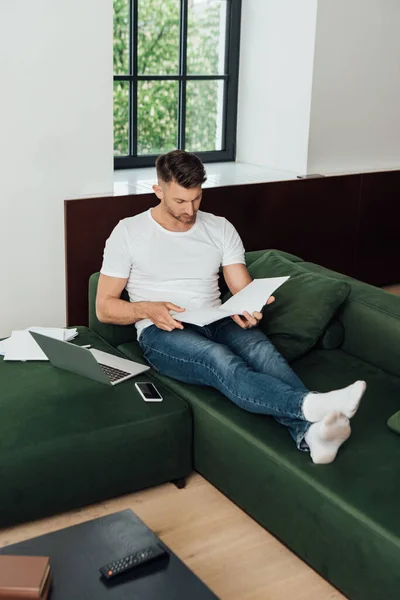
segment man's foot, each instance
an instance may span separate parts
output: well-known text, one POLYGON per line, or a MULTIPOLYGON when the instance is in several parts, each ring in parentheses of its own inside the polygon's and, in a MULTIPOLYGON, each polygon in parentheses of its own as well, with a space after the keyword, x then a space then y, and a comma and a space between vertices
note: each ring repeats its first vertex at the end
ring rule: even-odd
POLYGON ((327 464, 333 462, 341 445, 349 438, 351 431, 349 419, 344 415, 339 412, 333 412, 325 417, 322 421, 312 424, 308 430, 304 438, 310 449, 310 454, 314 463, 319 464, 327 464))
POLYGON ((333 412, 338 412, 343 413, 347 418, 352 418, 358 409, 361 399, 366 389, 366 381, 359 380, 345 388, 325 393, 310 393, 305 397, 302 408, 305 419, 310 422, 314 423, 322 420, 327 415, 333 412))

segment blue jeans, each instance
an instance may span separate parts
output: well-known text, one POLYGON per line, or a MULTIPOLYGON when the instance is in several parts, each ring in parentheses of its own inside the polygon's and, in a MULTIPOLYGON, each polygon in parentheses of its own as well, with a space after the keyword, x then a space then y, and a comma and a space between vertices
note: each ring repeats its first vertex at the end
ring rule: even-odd
POLYGON ((243 329, 230 318, 226 318, 204 327, 184 324, 184 330, 176 329, 170 332, 162 330, 153 325, 144 329, 139 338, 139 343, 147 361, 155 370, 162 374, 190 384, 211 386, 217 389, 242 409, 250 412, 269 415, 288 428, 299 449, 304 450, 308 449, 303 437, 311 424, 304 418, 302 407, 304 398, 309 392, 282 356, 259 328, 243 329))

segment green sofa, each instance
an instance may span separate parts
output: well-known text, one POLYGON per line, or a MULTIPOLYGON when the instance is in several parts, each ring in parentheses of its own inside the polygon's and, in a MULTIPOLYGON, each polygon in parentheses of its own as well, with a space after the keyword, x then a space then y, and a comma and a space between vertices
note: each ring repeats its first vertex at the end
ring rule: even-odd
MULTIPOLYGON (((278 538, 348 597, 355 600, 397 600, 400 596, 400 438, 388 428, 387 421, 400 407, 400 298, 287 254, 281 253, 289 260, 300 265, 310 273, 324 274, 334 279, 348 281, 351 293, 317 344, 291 365, 310 389, 322 391, 345 386, 357 379, 366 379, 368 389, 352 425, 352 437, 341 449, 335 463, 326 466, 314 465, 307 454, 298 451, 286 429, 270 418, 244 412, 212 388, 184 384, 150 371, 160 384, 172 391, 190 406, 193 418, 193 468, 278 538)), ((133 326, 125 327, 101 324, 96 318, 94 303, 99 274, 93 274, 89 285, 90 307, 90 328, 129 358, 143 362, 133 326)), ((249 267, 264 254, 260 251, 247 253, 246 260, 249 267)))
MULTIPOLYGON (((112 388, 63 370, 54 368, 49 362, 9 362, 0 357, 0 528, 77 508, 168 481, 179 481, 192 471, 192 416, 186 402, 169 389, 162 387, 163 402, 159 405, 143 403, 132 379, 112 388)), ((79 334, 74 343, 81 345, 90 344, 98 349, 118 354, 118 351, 85 327, 78 327, 79 334)), ((146 372, 146 379, 153 379, 152 373, 146 372)))

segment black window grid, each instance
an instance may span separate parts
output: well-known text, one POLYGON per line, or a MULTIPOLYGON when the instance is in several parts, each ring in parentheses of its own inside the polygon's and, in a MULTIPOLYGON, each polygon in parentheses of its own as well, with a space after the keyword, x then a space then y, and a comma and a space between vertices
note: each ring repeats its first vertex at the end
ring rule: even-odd
POLYGON ((138 59, 137 55, 138 43, 138 0, 130 0, 130 59, 129 64, 130 74, 114 75, 114 81, 121 81, 128 82, 130 86, 129 101, 129 156, 114 156, 114 169, 121 169, 154 166, 156 155, 137 155, 137 98, 139 81, 175 81, 179 82, 178 103, 178 124, 177 147, 185 150, 186 108, 186 81, 224 81, 224 99, 222 133, 222 150, 196 152, 203 162, 215 162, 234 161, 236 156, 237 101, 238 93, 239 59, 241 6, 242 0, 227 0, 225 64, 225 73, 221 75, 187 75, 187 41, 188 19, 188 0, 180 0, 180 36, 179 73, 175 75, 148 75, 138 74, 138 59))

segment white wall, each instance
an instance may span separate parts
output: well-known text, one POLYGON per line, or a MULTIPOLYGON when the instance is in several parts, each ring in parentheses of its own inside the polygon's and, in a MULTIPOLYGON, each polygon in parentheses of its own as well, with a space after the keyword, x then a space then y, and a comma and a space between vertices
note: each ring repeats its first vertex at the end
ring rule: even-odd
POLYGON ((112 75, 112 30, 113 8, 111 0, 1 0, 0 5, 0 77, 1 85, 0 108, 0 337, 8 335, 12 329, 25 327, 32 324, 63 326, 65 322, 64 227, 63 202, 65 198, 112 192, 113 186, 112 75))
POLYGON ((338 173, 400 168, 400 0, 323 0, 318 3, 318 9, 308 165, 308 172, 338 173))
POLYGON ((238 119, 237 161, 300 173, 346 173, 400 168, 400 2, 395 0, 259 0, 243 0, 238 119))
POLYGON ((242 11, 241 50, 239 84, 237 152, 237 161, 306 174, 307 161, 311 96, 317 0, 243 0, 242 11))

